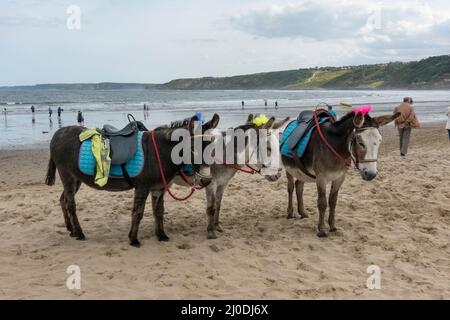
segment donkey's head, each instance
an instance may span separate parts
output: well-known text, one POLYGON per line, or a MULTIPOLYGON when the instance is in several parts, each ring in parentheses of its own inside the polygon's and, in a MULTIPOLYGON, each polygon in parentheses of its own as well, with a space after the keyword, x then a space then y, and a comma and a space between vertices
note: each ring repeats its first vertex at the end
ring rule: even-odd
POLYGON ((253 165, 257 167, 257 171, 269 181, 275 181, 279 179, 281 175, 281 157, 279 139, 280 138, 279 129, 289 121, 289 117, 282 120, 277 120, 273 117, 260 121, 263 116, 257 117, 250 113, 246 125, 256 129, 257 135, 256 144, 252 146, 249 146, 249 152, 252 152, 257 155, 256 161, 253 165))
POLYGON ((211 182, 212 178, 210 168, 210 164, 206 163, 203 157, 204 151, 214 140, 214 136, 209 133, 208 132, 216 128, 220 120, 220 116, 215 113, 211 120, 205 123, 201 123, 197 115, 181 121, 172 122, 171 126, 167 132, 167 137, 174 145, 172 152, 172 162, 177 163, 180 161, 174 161, 173 156, 182 157, 182 165, 192 165, 194 172, 194 185, 197 187, 206 187, 211 182), (180 143, 180 137, 182 140, 180 143))
POLYGON ((370 181, 372 180, 377 176, 378 172, 377 167, 379 147, 382 141, 382 137, 379 131, 379 127, 383 126, 397 119, 402 114, 398 113, 390 115, 386 115, 372 118, 368 113, 366 114, 359 112, 353 116, 354 131, 350 138, 349 151, 357 169, 358 169, 363 180, 370 181))

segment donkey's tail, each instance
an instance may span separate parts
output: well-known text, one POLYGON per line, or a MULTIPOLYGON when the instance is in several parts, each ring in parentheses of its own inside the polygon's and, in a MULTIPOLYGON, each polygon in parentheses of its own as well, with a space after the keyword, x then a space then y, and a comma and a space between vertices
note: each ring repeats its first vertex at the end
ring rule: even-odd
POLYGON ((56 170, 56 165, 52 158, 50 158, 46 177, 45 184, 49 186, 53 186, 55 184, 56 170))

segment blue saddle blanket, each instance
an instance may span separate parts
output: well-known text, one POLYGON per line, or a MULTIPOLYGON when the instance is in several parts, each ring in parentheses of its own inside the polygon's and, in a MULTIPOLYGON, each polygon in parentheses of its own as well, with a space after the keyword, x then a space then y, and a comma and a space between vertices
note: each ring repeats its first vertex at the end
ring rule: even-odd
MULTIPOLYGON (((283 134, 280 142, 281 154, 288 157, 293 158, 293 151, 289 147, 288 142, 292 134, 299 125, 300 121, 294 120, 287 126, 283 134)), ((296 150, 299 158, 302 158, 305 152, 310 140, 312 134, 316 127, 315 125, 307 131, 300 140, 297 144, 296 150)), ((322 123, 329 120, 329 118, 323 118, 318 122, 322 123)))
MULTIPOLYGON (((91 176, 95 175, 96 161, 94 156, 92 152, 92 143, 90 139, 83 142, 80 149, 79 160, 79 168, 82 173, 91 176)), ((143 169, 144 165, 144 154, 142 144, 143 131, 140 131, 137 136, 138 142, 138 148, 134 156, 125 166, 128 175, 132 178, 139 176, 143 169)), ((109 177, 114 178, 122 178, 123 174, 122 169, 120 165, 111 165, 109 177)))

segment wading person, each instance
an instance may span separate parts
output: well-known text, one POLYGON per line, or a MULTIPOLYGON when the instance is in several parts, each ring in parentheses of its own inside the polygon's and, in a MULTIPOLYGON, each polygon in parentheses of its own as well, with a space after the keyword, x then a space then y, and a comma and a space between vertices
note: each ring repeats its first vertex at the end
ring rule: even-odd
POLYGON ((243 111, 245 107, 245 102, 243 101, 241 102, 242 108, 243 111))
POLYGON ((446 127, 448 133, 449 139, 450 141, 450 107, 448 107, 448 111, 447 114, 448 118, 447 122, 446 127))
POLYGON ((278 101, 275 101, 275 109, 278 110, 279 106, 278 101))
POLYGON ((84 118, 81 111, 78 111, 77 120, 79 126, 84 126, 84 118))
POLYGON ((60 106, 59 106, 57 110, 58 118, 61 118, 61 114, 63 110, 60 106))
POLYGON ((413 101, 411 97, 405 97, 402 103, 394 109, 394 113, 399 112, 402 114, 394 121, 399 132, 400 146, 400 152, 401 156, 406 156, 408 149, 412 129, 420 128, 420 125, 416 113, 412 105, 413 101))
POLYGON ((48 110, 49 114, 49 118, 53 117, 52 116, 53 111, 51 107, 50 106, 48 110))
POLYGON ((31 109, 32 114, 34 115, 35 111, 35 108, 33 104, 30 109, 31 109))

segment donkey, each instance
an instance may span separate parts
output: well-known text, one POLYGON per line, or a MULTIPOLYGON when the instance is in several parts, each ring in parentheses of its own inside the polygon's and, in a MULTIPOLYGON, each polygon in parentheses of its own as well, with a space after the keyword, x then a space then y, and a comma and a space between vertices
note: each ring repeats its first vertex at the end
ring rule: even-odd
POLYGON ((293 158, 282 155, 282 161, 287 173, 288 185, 288 219, 293 218, 293 193, 295 185, 297 200, 298 212, 302 219, 308 217, 303 205, 303 191, 305 183, 316 183, 318 194, 318 209, 319 213, 318 232, 318 237, 327 237, 326 228, 324 220, 327 207, 326 187, 331 181, 331 188, 329 196, 329 215, 328 222, 331 232, 336 232, 335 217, 335 212, 339 190, 343 183, 349 166, 352 160, 364 181, 372 181, 378 174, 377 168, 378 152, 382 138, 378 128, 389 123, 399 117, 400 113, 372 118, 367 114, 352 112, 348 113, 335 123, 327 122, 319 125, 326 140, 337 154, 333 153, 329 146, 323 141, 317 128, 314 131, 300 163, 293 158))
MULTIPOLYGON (((233 131, 235 133, 239 130, 246 131, 250 129, 260 130, 266 129, 269 135, 262 146, 257 140, 256 150, 251 150, 247 139, 245 142, 244 148, 246 152, 245 164, 230 164, 221 162, 216 160, 211 166, 211 182, 206 188, 207 207, 206 212, 208 220, 207 235, 207 239, 217 239, 216 231, 223 232, 219 221, 219 217, 223 195, 231 179, 240 171, 251 174, 258 173, 263 175, 269 181, 277 181, 281 175, 279 167, 274 168, 274 164, 270 162, 270 159, 275 159, 280 162, 281 156, 278 148, 272 149, 272 143, 278 146, 278 142, 279 136, 275 130, 280 128, 289 121, 289 118, 282 120, 275 121, 274 117, 270 118, 268 122, 262 127, 256 127, 253 123, 254 115, 250 114, 245 125, 234 128, 233 131), (256 163, 253 164, 249 163, 249 153, 259 154, 260 148, 266 148, 267 152, 267 157, 265 160, 258 157, 256 163), (264 173, 264 169, 277 169, 270 172, 264 173)), ((225 150, 232 150, 234 159, 238 159, 238 153, 244 150, 238 150, 236 142, 231 147, 227 148, 233 142, 227 141, 224 147, 225 150)), ((188 185, 182 178, 178 177, 174 181, 175 184, 186 186, 188 185)), ((225 137, 227 131, 222 131, 218 133, 225 137)), ((232 138, 237 138, 234 134, 232 138)))
MULTIPOLYGON (((187 121, 177 123, 169 127, 165 126, 157 128, 152 132, 144 132, 142 139, 142 148, 144 156, 144 166, 142 172, 135 178, 131 179, 132 185, 124 178, 109 179, 107 185, 101 188, 96 185, 93 176, 83 174, 80 170, 78 164, 81 143, 78 138, 83 128, 76 126, 62 128, 55 133, 50 144, 50 157, 46 179, 46 184, 50 186, 54 185, 56 170, 58 170, 64 190, 60 198, 60 202, 67 230, 70 232, 70 236, 80 240, 86 240, 77 217, 75 197, 82 183, 98 190, 117 192, 135 189, 131 228, 128 237, 131 246, 140 247, 138 236, 139 224, 143 217, 146 201, 151 192, 152 198, 152 206, 155 223, 155 233, 159 241, 168 241, 169 239, 164 230, 164 202, 165 186, 163 174, 168 181, 174 177, 184 164, 173 164, 171 157, 172 150, 179 142, 171 140, 172 134, 176 129, 188 129, 192 139, 203 139, 202 135, 194 135, 197 117, 193 118, 187 121), (159 151, 160 167, 158 163, 157 151, 159 151)), ((211 180, 209 167, 203 163, 193 165, 195 176, 194 182, 196 186, 203 187, 207 186, 211 180)), ((216 113, 214 117, 203 126, 212 129, 218 125, 219 117, 216 113)), ((192 148, 191 152, 193 157, 197 153, 203 151, 192 148)), ((202 149, 207 148, 207 143, 201 143, 202 149)))

